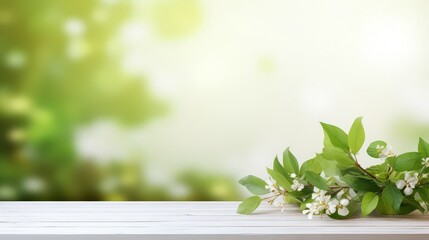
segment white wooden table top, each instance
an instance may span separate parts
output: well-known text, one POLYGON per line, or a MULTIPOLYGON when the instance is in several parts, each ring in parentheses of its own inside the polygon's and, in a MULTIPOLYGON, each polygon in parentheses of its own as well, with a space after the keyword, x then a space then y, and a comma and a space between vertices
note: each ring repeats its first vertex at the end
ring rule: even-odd
POLYGON ((273 239, 399 239, 429 239, 429 216, 418 214, 406 216, 384 217, 376 216, 338 221, 316 216, 310 222, 296 207, 291 205, 282 213, 279 209, 263 205, 252 215, 245 216, 236 214, 236 208, 239 202, 0 202, 0 239, 9 239, 13 240, 30 239, 34 240, 45 239, 78 239, 99 240, 103 239, 116 240, 153 239, 260 239, 268 240, 273 239))

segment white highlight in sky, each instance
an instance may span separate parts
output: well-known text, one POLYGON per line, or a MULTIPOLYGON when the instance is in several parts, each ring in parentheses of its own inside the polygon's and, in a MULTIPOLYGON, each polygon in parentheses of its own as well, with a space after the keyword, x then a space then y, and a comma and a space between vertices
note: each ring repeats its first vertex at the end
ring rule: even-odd
POLYGON ((312 85, 314 86, 309 86, 305 88, 301 91, 300 102, 302 107, 302 111, 311 116, 321 116, 331 113, 334 107, 334 101, 335 97, 333 93, 327 88, 320 85, 312 85))
POLYGON ((362 52, 368 62, 377 68, 383 70, 400 70, 395 68, 406 65, 415 58, 415 51, 416 39, 415 34, 410 24, 407 24, 406 19, 389 17, 384 17, 368 23, 363 32, 362 47, 362 52))

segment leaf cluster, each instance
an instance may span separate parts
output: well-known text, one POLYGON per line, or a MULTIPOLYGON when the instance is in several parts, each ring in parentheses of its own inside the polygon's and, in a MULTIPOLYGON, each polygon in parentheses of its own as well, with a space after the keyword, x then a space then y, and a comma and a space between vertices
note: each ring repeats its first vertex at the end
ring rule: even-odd
POLYGON ((270 180, 266 182, 258 177, 250 175, 238 181, 255 195, 243 201, 239 206, 237 212, 241 214, 250 214, 255 211, 262 201, 266 201, 270 204, 280 201, 281 205, 288 203, 298 204, 301 210, 308 209, 309 204, 318 200, 313 196, 322 190, 331 199, 341 199, 346 198, 350 204, 346 206, 341 206, 337 208, 347 207, 349 213, 344 216, 331 212, 327 209, 319 214, 325 213, 330 217, 336 219, 344 219, 352 216, 360 209, 361 215, 366 216, 375 211, 388 215, 407 214, 417 210, 423 213, 427 212, 429 205, 429 183, 428 179, 429 171, 429 144, 421 138, 419 139, 417 151, 395 154, 386 142, 379 140, 371 142, 366 149, 367 156, 380 160, 379 164, 364 168, 358 159, 365 142, 365 132, 362 122, 362 117, 358 117, 353 123, 348 133, 336 126, 325 123, 321 123, 324 133, 323 150, 313 158, 305 161, 300 165, 289 147, 283 152, 282 159, 275 157, 272 168, 266 168, 270 180))

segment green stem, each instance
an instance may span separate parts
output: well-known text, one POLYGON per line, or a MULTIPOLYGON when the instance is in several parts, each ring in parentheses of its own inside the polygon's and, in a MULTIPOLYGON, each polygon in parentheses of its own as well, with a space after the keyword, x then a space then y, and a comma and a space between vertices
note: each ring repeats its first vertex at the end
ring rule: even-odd
POLYGON ((379 181, 374 175, 370 173, 365 169, 358 163, 358 160, 355 154, 351 155, 355 161, 355 166, 359 168, 361 170, 366 174, 371 177, 377 181, 379 181))
POLYGON ((274 200, 281 195, 283 195, 279 193, 279 194, 274 195, 264 198, 260 199, 263 200, 267 200, 271 198, 274 198, 270 200, 270 201, 274 200))
POLYGON ((389 166, 388 170, 388 174, 386 178, 386 180, 390 180, 389 179, 393 171, 393 168, 389 166))
POLYGON ((370 173, 366 170, 358 163, 356 161, 355 166, 356 166, 365 173, 369 176, 378 181, 379 181, 374 175, 370 173))

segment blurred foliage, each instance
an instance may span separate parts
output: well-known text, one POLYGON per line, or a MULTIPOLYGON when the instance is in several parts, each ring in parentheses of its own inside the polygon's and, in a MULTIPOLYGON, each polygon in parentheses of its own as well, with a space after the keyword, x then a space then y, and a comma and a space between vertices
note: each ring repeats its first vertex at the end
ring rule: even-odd
MULTIPOLYGON (((76 1, 70 0, 1 0, 0 5, 0 199, 5 200, 167 200, 176 198, 165 189, 149 185, 141 171, 150 162, 133 159, 120 159, 125 161, 102 164, 79 157, 75 149, 74 136, 76 127, 101 119, 112 119, 125 126, 141 126, 157 117, 162 117, 167 111, 166 105, 152 94, 145 78, 124 73, 121 68, 121 50, 115 38, 120 28, 135 9, 133 1, 95 0, 76 1)), ((201 18, 197 2, 190 0, 170 0, 166 1, 149 1, 145 18, 152 26, 160 37, 171 38, 184 36, 197 28, 201 18)), ((229 200, 238 198, 233 184, 223 176, 213 175, 199 175, 188 171, 180 179, 191 192, 182 198, 188 200, 229 200)))
POLYGON ((425 121, 416 121, 416 119, 405 117, 400 118, 398 117, 394 123, 392 127, 393 131, 392 132, 396 133, 397 137, 399 137, 405 142, 411 144, 409 145, 414 144, 418 142, 418 138, 415 137, 418 136, 424 139, 429 139, 429 130, 428 132, 429 124, 425 121))
POLYGON ((187 186, 190 190, 184 200, 193 200, 206 201, 211 200, 215 201, 236 200, 242 198, 236 188, 236 183, 225 176, 217 174, 208 174, 201 171, 195 170, 193 171, 189 170, 182 173, 179 177, 179 182, 187 186))

